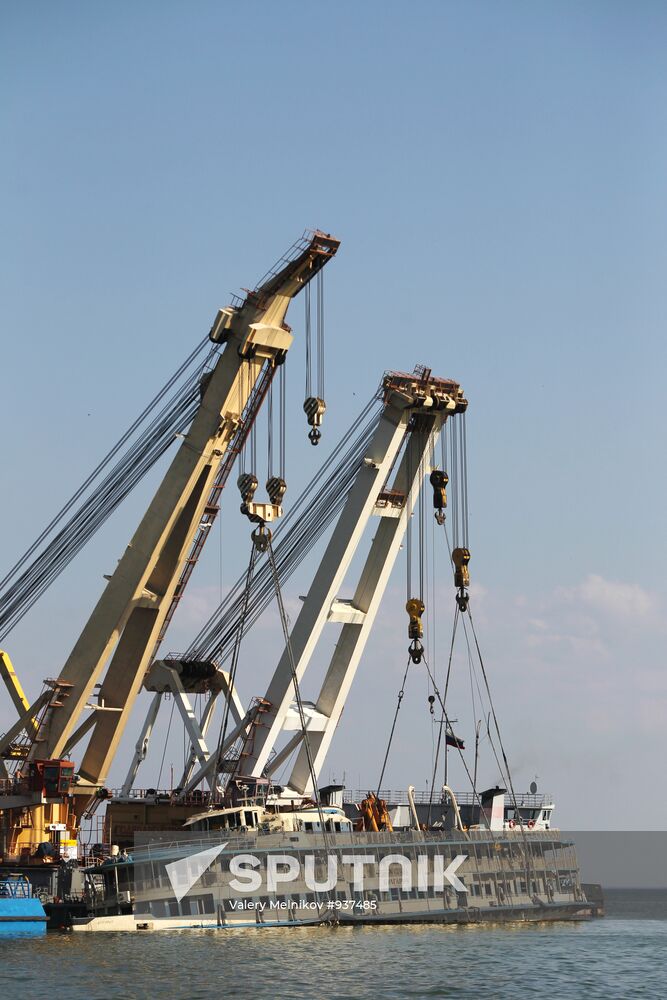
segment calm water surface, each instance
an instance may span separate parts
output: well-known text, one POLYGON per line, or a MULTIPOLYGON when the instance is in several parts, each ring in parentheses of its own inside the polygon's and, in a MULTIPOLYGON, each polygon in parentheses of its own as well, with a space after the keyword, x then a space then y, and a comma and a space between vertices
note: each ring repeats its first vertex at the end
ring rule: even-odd
POLYGON ((667 892, 608 893, 608 918, 580 924, 520 925, 474 928, 415 927, 340 929, 326 928, 220 932, 208 931, 140 935, 102 934, 80 935, 52 933, 38 938, 16 935, 0 937, 0 996, 5 1000, 45 996, 52 1000, 160 998, 299 998, 491 998, 667 998, 667 892))

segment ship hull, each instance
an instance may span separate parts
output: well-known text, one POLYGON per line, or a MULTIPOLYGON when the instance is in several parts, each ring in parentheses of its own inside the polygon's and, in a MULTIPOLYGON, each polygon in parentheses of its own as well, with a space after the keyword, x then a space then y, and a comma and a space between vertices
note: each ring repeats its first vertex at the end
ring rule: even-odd
POLYGON ((123 930, 140 931, 218 929, 264 929, 311 926, 327 923, 349 926, 422 923, 441 924, 521 923, 588 919, 598 911, 581 887, 574 845, 554 831, 532 833, 473 834, 400 832, 338 834, 324 840, 320 834, 281 835, 246 832, 221 844, 218 835, 187 837, 174 833, 135 851, 133 860, 88 871, 88 914, 72 920, 73 930, 123 930), (212 850, 213 859, 181 893, 175 890, 174 868, 212 850), (292 859, 296 871, 289 881, 281 877, 277 885, 270 874, 287 859, 292 859), (244 858, 241 887, 237 861, 244 858))

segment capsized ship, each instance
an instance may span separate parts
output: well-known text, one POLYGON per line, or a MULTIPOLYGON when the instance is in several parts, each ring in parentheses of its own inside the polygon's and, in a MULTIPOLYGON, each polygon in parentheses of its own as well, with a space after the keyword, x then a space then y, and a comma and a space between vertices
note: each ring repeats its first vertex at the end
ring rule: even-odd
MULTIPOLYGON (((551 807, 530 809, 542 815, 521 828, 511 817, 513 809, 503 810, 504 791, 495 789, 487 814, 490 824, 459 825, 461 815, 455 795, 448 791, 436 805, 437 822, 429 829, 393 826, 388 805, 371 794, 360 806, 341 803, 341 788, 322 788, 320 805, 285 810, 271 788, 264 788, 264 805, 258 788, 238 806, 205 811, 190 818, 183 833, 151 834, 127 856, 86 869, 84 890, 89 906, 88 915, 73 920, 74 931, 272 928, 323 923, 359 924, 420 922, 467 923, 585 919, 596 913, 580 884, 575 847, 549 826, 551 807), (360 829, 362 815, 374 815, 385 828, 375 831, 360 829)), ((414 791, 408 788, 409 813, 417 812, 414 791)))

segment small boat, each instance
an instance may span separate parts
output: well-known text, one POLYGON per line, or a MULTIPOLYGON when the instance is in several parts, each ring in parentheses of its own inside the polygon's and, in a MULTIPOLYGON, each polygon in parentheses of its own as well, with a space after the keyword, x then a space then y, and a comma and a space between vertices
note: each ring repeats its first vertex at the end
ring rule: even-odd
POLYGON ((27 923, 37 925, 42 929, 46 928, 47 916, 39 898, 33 894, 33 888, 29 879, 24 875, 17 872, 0 877, 0 929, 6 929, 7 924, 27 923))

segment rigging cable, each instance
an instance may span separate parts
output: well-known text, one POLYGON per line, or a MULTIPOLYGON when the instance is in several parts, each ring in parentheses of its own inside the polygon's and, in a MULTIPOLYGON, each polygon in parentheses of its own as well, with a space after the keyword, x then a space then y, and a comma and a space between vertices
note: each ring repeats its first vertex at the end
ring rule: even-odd
POLYGON ((4 638, 22 618, 171 445, 175 438, 189 426, 198 408, 202 373, 219 348, 210 351, 205 364, 198 363, 196 367, 162 406, 149 424, 131 444, 100 482, 100 476, 122 448, 128 443, 200 354, 206 342, 202 342, 134 422, 117 443, 4 578, 5 591, 0 596, 0 637, 4 638), (83 497, 98 479, 97 484, 63 524, 72 506, 83 497), (33 561, 23 568, 33 554, 33 561))
MULTIPOLYGON (((502 780, 506 779, 509 785, 511 781, 509 770, 503 770, 503 767, 498 757, 494 743, 490 732, 487 727, 491 747, 498 766, 500 775, 502 780)), ((472 663, 470 643, 466 626, 465 619, 462 618, 463 629, 467 648, 470 666, 475 667, 472 663)), ((486 687, 489 700, 489 706, 494 715, 499 739, 500 735, 493 705, 491 698, 489 685, 487 681, 486 687)), ((444 532, 450 560, 452 559, 452 551, 446 526, 444 524, 444 532)), ((476 675, 476 671, 474 671, 475 677, 475 681, 480 698, 480 702, 483 702, 482 693, 479 686, 479 682, 476 675)), ((450 673, 448 669, 445 691, 445 702, 449 683, 450 673)), ((481 663, 481 654, 478 647, 478 655, 481 663)), ((472 627, 472 618, 469 613, 470 622, 472 627)), ((466 608, 469 612, 469 603, 466 608)), ((460 608, 457 603, 457 610, 460 608)))
POLYGON ((316 803, 324 842, 325 849, 329 848, 329 840, 318 787, 317 776, 314 764, 305 714, 291 640, 288 621, 284 606, 278 572, 271 542, 271 532, 267 531, 266 536, 268 540, 266 550, 275 588, 276 599, 278 606, 282 629, 286 645, 297 707, 311 782, 313 787, 313 798, 316 803))
POLYGON ((287 489, 287 485, 284 477, 285 453, 285 380, 284 376, 285 366, 284 362, 279 365, 278 411, 278 463, 279 467, 277 476, 274 461, 274 403, 273 382, 269 387, 267 397, 267 460, 268 472, 266 486, 270 501, 275 508, 274 516, 282 516, 281 504, 287 489))
POLYGON ((273 426, 273 387, 272 383, 269 387, 267 395, 267 478, 271 479, 274 472, 273 426))
POLYGON ((305 341, 306 345, 305 394, 306 398, 312 397, 312 325, 311 302, 311 286, 309 281, 305 288, 304 300, 305 312, 305 341))
POLYGON ((305 305, 306 373, 304 411, 311 429, 308 435, 311 444, 317 445, 321 438, 320 428, 326 408, 324 397, 325 356, 324 351, 324 274, 321 269, 316 276, 316 314, 315 318, 316 332, 317 355, 315 363, 313 357, 312 317, 310 283, 306 284, 305 305), (316 367, 316 380, 315 395, 313 395, 313 384, 312 371, 316 367))
POLYGON ((461 455, 462 453, 461 468, 462 474, 461 478, 463 495, 462 510, 462 528, 463 538, 462 540, 463 548, 468 549, 469 545, 468 532, 469 523, 468 500, 468 473, 467 450, 466 413, 465 410, 461 415, 460 433, 461 435, 461 455))
MULTIPOLYGON (((491 714, 493 718, 501 752, 505 767, 505 775, 498 757, 494 743, 487 725, 487 731, 492 750, 502 778, 507 777, 507 782, 510 792, 512 805, 519 822, 524 848, 524 858, 526 865, 527 884, 530 885, 530 853, 524 825, 520 815, 510 770, 501 735, 498 721, 484 664, 468 600, 466 600, 464 607, 457 599, 457 604, 462 613, 467 612, 469 618, 477 655, 481 669, 491 714)), ((449 540, 446 524, 443 524, 445 538, 450 560, 452 560, 453 555, 449 540)), ((470 649, 465 620, 462 618, 463 626, 469 653, 470 649)), ((473 784, 473 794, 478 798, 476 790, 473 784)), ((467 459, 463 467, 467 472, 467 459)), ((467 543, 467 528, 465 538, 467 543)))
MULTIPOLYGON (((439 729, 434 761, 434 765, 431 783, 431 790, 429 800, 429 808, 427 824, 430 826, 431 812, 441 745, 443 727, 446 721, 445 713, 443 708, 439 729)), ((460 612, 456 604, 450 647, 444 694, 443 701, 443 705, 446 705, 453 655, 458 619, 460 612)))
POLYGON ((145 408, 119 440, 56 515, 18 561, 0 582, 0 588, 5 586, 17 573, 53 528, 64 516, 77 501, 128 440, 164 396, 208 343, 207 336, 193 351, 174 374, 145 408))
POLYGON ((531 862, 531 856, 524 824, 520 814, 508 760, 503 743, 499 725, 485 667, 472 616, 468 607, 468 613, 475 646, 487 694, 503 760, 505 765, 512 803, 521 833, 524 847, 524 857, 526 865, 527 886, 530 886, 531 876, 530 866, 531 862))
POLYGON ((324 331, 325 331, 324 314, 324 271, 320 270, 317 274, 316 281, 317 303, 317 332, 318 366, 317 393, 318 398, 324 400, 324 386, 325 364, 324 346, 325 342, 324 331))
POLYGON ((423 627, 422 616, 425 610, 423 599, 424 587, 424 501, 423 490, 419 490, 423 477, 423 430, 419 428, 413 430, 413 437, 408 444, 407 457, 409 486, 407 500, 407 588, 408 596, 405 607, 409 617, 408 636, 410 642, 408 650, 413 663, 420 664, 424 649, 421 640, 423 636, 423 627), (417 499, 418 522, 418 542, 419 546, 418 557, 419 596, 413 596, 412 587, 412 531, 411 522, 413 515, 413 492, 415 488, 419 491, 417 499), (412 470, 412 443, 416 434, 420 456, 417 470, 412 470), (413 476, 413 471, 417 471, 417 477, 413 476))
MULTIPOLYGON (((435 679, 432 673, 425 657, 421 658, 430 677, 434 692, 440 705, 445 721, 446 731, 456 740, 450 721, 445 709, 445 705, 436 684, 435 679)), ((480 816, 483 816, 488 829, 489 825, 488 820, 484 814, 481 805, 481 801, 477 792, 473 785, 472 778, 464 756, 462 750, 457 741, 457 749, 467 776, 470 782, 473 793, 473 797, 476 798, 480 807, 480 816)))
MULTIPOLYGON (((286 581, 296 569, 345 504, 350 489, 361 466, 378 419, 378 400, 374 395, 351 425, 332 453, 322 465, 275 531, 275 556, 281 580, 286 581)), ((224 659, 229 656, 238 624, 243 602, 244 580, 244 575, 236 581, 185 652, 185 659, 224 659)), ((272 601, 272 589, 269 567, 264 562, 258 569, 252 582, 252 604, 250 610, 248 627, 255 623, 272 601)))
POLYGON ((512 803, 518 814, 517 802, 508 761, 503 743, 502 738, 488 679, 472 616, 468 607, 468 614, 472 633, 485 687, 488 697, 492 716, 502 756, 506 771, 506 774, 512 797, 512 803))
POLYGON ((157 791, 159 790, 163 768, 165 760, 173 717, 175 704, 175 699, 172 698, 172 704, 163 750, 160 767, 156 784, 157 791))
POLYGON ((235 638, 231 664, 228 677, 227 690, 227 695, 220 727, 217 749, 217 762, 215 778, 216 782, 222 762, 222 755, 226 738, 231 705, 235 685, 241 642, 243 637, 246 620, 257 551, 253 543, 251 550, 248 568, 246 574, 246 584, 244 594, 244 603, 235 638))
POLYGON ((279 475, 281 479, 285 480, 286 470, 286 366, 284 363, 280 366, 279 373, 279 420, 280 428, 279 451, 279 475))
POLYGON ((376 799, 380 799, 380 791, 393 739, 398 717, 405 691, 405 687, 407 679, 409 668, 412 662, 412 658, 410 656, 407 663, 400 690, 399 690, 397 703, 386 751, 377 786, 376 799))

